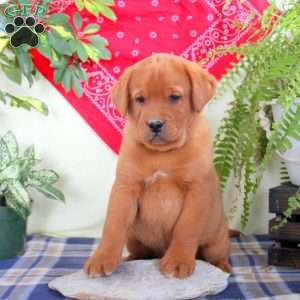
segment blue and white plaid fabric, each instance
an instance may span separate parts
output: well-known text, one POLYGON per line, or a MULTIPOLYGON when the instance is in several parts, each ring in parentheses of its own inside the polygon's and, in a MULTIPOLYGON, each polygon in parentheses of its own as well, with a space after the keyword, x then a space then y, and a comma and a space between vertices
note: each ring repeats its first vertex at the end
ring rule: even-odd
MULTIPOLYGON (((57 277, 71 273, 80 269, 91 252, 96 246, 98 241, 96 239, 84 238, 60 238, 37 236, 28 237, 27 249, 24 255, 17 259, 13 259, 4 261, 0 261, 0 300, 43 300, 66 299, 58 293, 49 289, 47 283, 57 277)), ((300 299, 300 270, 287 268, 272 267, 267 265, 267 248, 272 244, 266 236, 247 236, 232 240, 232 251, 231 262, 233 266, 234 273, 230 278, 230 282, 228 287, 225 291, 218 295, 205 298, 206 299, 255 299, 259 298, 268 299, 300 299)))

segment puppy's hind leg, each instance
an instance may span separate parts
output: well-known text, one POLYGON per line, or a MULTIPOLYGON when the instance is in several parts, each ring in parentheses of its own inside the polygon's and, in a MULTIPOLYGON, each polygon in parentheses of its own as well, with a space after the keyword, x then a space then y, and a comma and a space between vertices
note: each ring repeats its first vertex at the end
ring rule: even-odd
POLYGON ((126 258, 123 258, 123 261, 139 260, 144 259, 151 259, 155 258, 155 256, 153 252, 147 247, 143 244, 137 239, 133 236, 131 235, 128 237, 127 244, 126 244, 129 254, 126 258))
POLYGON ((204 246, 202 246, 200 251, 198 251, 198 254, 200 254, 202 259, 204 259, 219 268, 225 272, 230 273, 232 272, 232 268, 229 262, 230 246, 230 241, 227 234, 220 240, 217 239, 210 243, 204 246))

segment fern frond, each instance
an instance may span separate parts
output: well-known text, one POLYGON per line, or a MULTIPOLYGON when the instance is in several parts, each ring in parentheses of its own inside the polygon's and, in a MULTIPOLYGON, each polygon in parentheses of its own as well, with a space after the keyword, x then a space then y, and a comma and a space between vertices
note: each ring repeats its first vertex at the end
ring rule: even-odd
POLYGON ((221 182, 221 186, 224 188, 230 175, 235 168, 235 165, 237 160, 238 152, 241 140, 240 131, 239 125, 243 119, 247 114, 247 110, 245 106, 240 106, 238 101, 233 103, 229 113, 223 120, 222 124, 217 134, 215 142, 215 158, 214 160, 216 168, 220 177, 221 182))
POLYGON ((271 230, 275 230, 286 224, 293 214, 297 209, 300 209, 300 187, 295 194, 288 199, 288 206, 283 213, 283 215, 278 223, 274 225, 271 229, 271 230))
POLYGON ((292 104, 288 110, 284 114, 280 122, 274 124, 272 133, 269 141, 264 159, 262 163, 262 167, 265 167, 275 151, 277 150, 281 152, 284 152, 292 147, 291 138, 293 138, 300 141, 300 105, 296 105, 292 104))
POLYGON ((280 180, 281 184, 284 184, 290 182, 290 178, 286 167, 284 161, 281 161, 280 164, 280 180))
POLYGON ((221 180, 223 190, 232 174, 243 205, 241 220, 243 227, 247 224, 251 208, 252 198, 260 184, 264 172, 269 162, 277 151, 283 152, 290 148, 292 139, 300 140, 300 105, 295 105, 295 98, 300 95, 300 0, 295 0, 287 10, 279 13, 275 6, 269 7, 261 20, 262 30, 258 34, 268 30, 269 34, 255 44, 249 42, 229 48, 227 53, 234 54, 241 59, 221 80, 215 100, 221 97, 225 90, 233 89, 234 99, 230 104, 216 136, 215 145, 215 165, 221 180), (260 127, 259 120, 255 118, 261 107, 261 103, 270 103, 275 97, 277 101, 283 108, 284 113, 282 119, 272 126, 272 132, 269 142, 266 137, 266 133, 260 127), (237 78, 242 79, 240 84, 235 83, 237 78))

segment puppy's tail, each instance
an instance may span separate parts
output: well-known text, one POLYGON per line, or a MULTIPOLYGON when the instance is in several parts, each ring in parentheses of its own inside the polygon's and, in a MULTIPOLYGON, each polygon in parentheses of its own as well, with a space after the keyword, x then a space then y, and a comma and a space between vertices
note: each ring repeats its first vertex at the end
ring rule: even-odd
POLYGON ((239 237, 241 234, 241 232, 237 230, 231 229, 229 229, 229 236, 230 238, 235 237, 239 237))

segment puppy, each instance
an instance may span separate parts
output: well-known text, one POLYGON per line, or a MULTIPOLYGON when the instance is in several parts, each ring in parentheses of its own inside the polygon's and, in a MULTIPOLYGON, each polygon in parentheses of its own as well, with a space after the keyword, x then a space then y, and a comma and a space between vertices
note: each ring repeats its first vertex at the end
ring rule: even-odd
POLYGON ((213 97, 217 80, 196 63, 169 54, 156 54, 139 62, 131 67, 127 68, 112 90, 112 100, 119 112, 129 118, 125 128, 118 162, 115 181, 112 188, 102 240, 98 248, 85 264, 85 272, 91 276, 103 276, 111 274, 121 261, 121 254, 125 243, 130 254, 128 260, 152 258, 160 258, 160 271, 167 276, 183 278, 191 275, 194 271, 196 258, 204 259, 225 271, 230 272, 229 258, 230 246, 227 221, 224 214, 218 178, 213 165, 212 141, 210 136, 208 124, 201 112, 206 103, 213 97))

